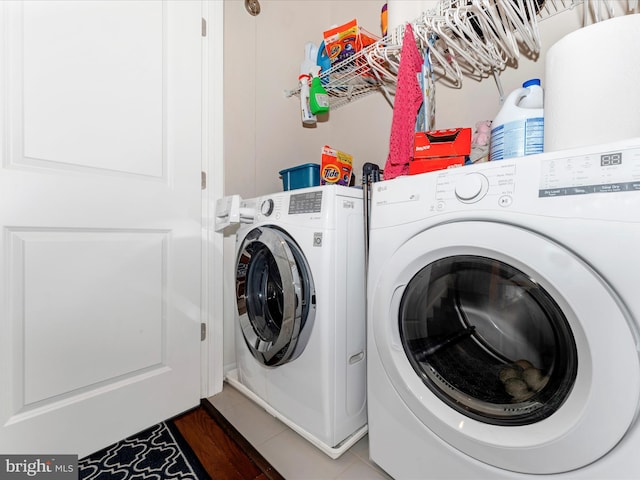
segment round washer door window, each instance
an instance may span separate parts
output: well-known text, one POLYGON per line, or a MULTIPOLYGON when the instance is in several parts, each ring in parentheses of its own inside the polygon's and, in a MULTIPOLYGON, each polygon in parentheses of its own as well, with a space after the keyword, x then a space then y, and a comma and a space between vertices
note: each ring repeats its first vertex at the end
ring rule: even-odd
POLYGON ((259 227, 252 230, 245 236, 239 249, 236 266, 236 298, 240 328, 246 344, 253 356, 263 365, 272 367, 284 364, 293 360, 301 354, 307 344, 315 315, 315 292, 310 271, 303 254, 291 237, 284 232, 272 227, 259 227))
POLYGON ((482 462, 505 470, 533 474, 554 474, 578 469, 597 460, 614 448, 633 424, 640 399, 640 369, 634 334, 623 302, 591 267, 565 247, 524 228, 486 221, 465 221, 438 225, 413 236, 384 261, 384 274, 372 281, 369 314, 370 331, 385 374, 402 400, 424 426, 454 448, 482 462))
POLYGON ((441 400, 464 415, 482 422, 507 426, 526 425, 541 421, 558 410, 573 389, 577 371, 577 349, 569 323, 553 297, 532 278, 509 264, 492 258, 470 255, 460 255, 439 259, 421 269, 408 283, 402 297, 399 314, 399 331, 403 348, 411 365, 427 387, 441 400))

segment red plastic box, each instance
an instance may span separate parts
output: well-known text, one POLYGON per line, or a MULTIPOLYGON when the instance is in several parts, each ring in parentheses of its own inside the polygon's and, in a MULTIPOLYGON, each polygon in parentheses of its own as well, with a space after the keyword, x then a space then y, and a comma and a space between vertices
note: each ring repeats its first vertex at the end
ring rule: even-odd
POLYGON ((439 130, 423 132, 416 132, 414 139, 414 158, 418 159, 440 157, 451 157, 466 156, 470 154, 471 150, 471 137, 472 133, 471 128, 455 128, 453 129, 439 130))
POLYGON ((409 175, 413 175, 423 173, 450 168, 461 167, 465 162, 465 156, 460 156, 458 157, 446 157, 440 158, 412 160, 409 164, 409 175))

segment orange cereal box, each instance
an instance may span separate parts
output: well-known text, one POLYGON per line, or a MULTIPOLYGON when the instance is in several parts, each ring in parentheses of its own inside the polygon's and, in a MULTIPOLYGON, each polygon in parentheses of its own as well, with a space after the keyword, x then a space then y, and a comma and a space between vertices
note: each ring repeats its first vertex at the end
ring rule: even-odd
POLYGON ((350 184, 353 159, 351 155, 325 145, 322 149, 322 153, 320 177, 320 181, 321 185, 336 184, 348 186, 350 184))

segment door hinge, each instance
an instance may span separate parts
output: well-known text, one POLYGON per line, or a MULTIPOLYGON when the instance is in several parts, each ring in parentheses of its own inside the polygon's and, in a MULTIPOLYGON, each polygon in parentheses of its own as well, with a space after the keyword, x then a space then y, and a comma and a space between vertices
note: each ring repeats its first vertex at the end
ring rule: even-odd
POLYGON ((206 19, 202 18, 201 29, 201 33, 203 37, 206 37, 207 35, 207 24, 206 19))
POLYGON ((206 338, 206 325, 205 323, 201 323, 201 341, 204 341, 206 338))
POLYGON ((206 172, 202 171, 201 174, 201 188, 202 190, 206 189, 207 185, 207 181, 206 172))

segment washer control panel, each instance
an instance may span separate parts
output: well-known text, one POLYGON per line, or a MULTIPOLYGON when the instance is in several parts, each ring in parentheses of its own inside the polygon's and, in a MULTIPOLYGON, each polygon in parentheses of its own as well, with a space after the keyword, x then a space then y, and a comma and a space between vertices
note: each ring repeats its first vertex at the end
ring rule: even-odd
POLYGON ((268 217, 269 216, 273 213, 274 207, 274 203, 273 199, 269 198, 261 202, 260 210, 263 215, 268 217))
POLYGON ((319 190, 296 194, 291 194, 290 199, 288 213, 291 214, 320 213, 322 209, 322 196, 323 192, 319 190))

